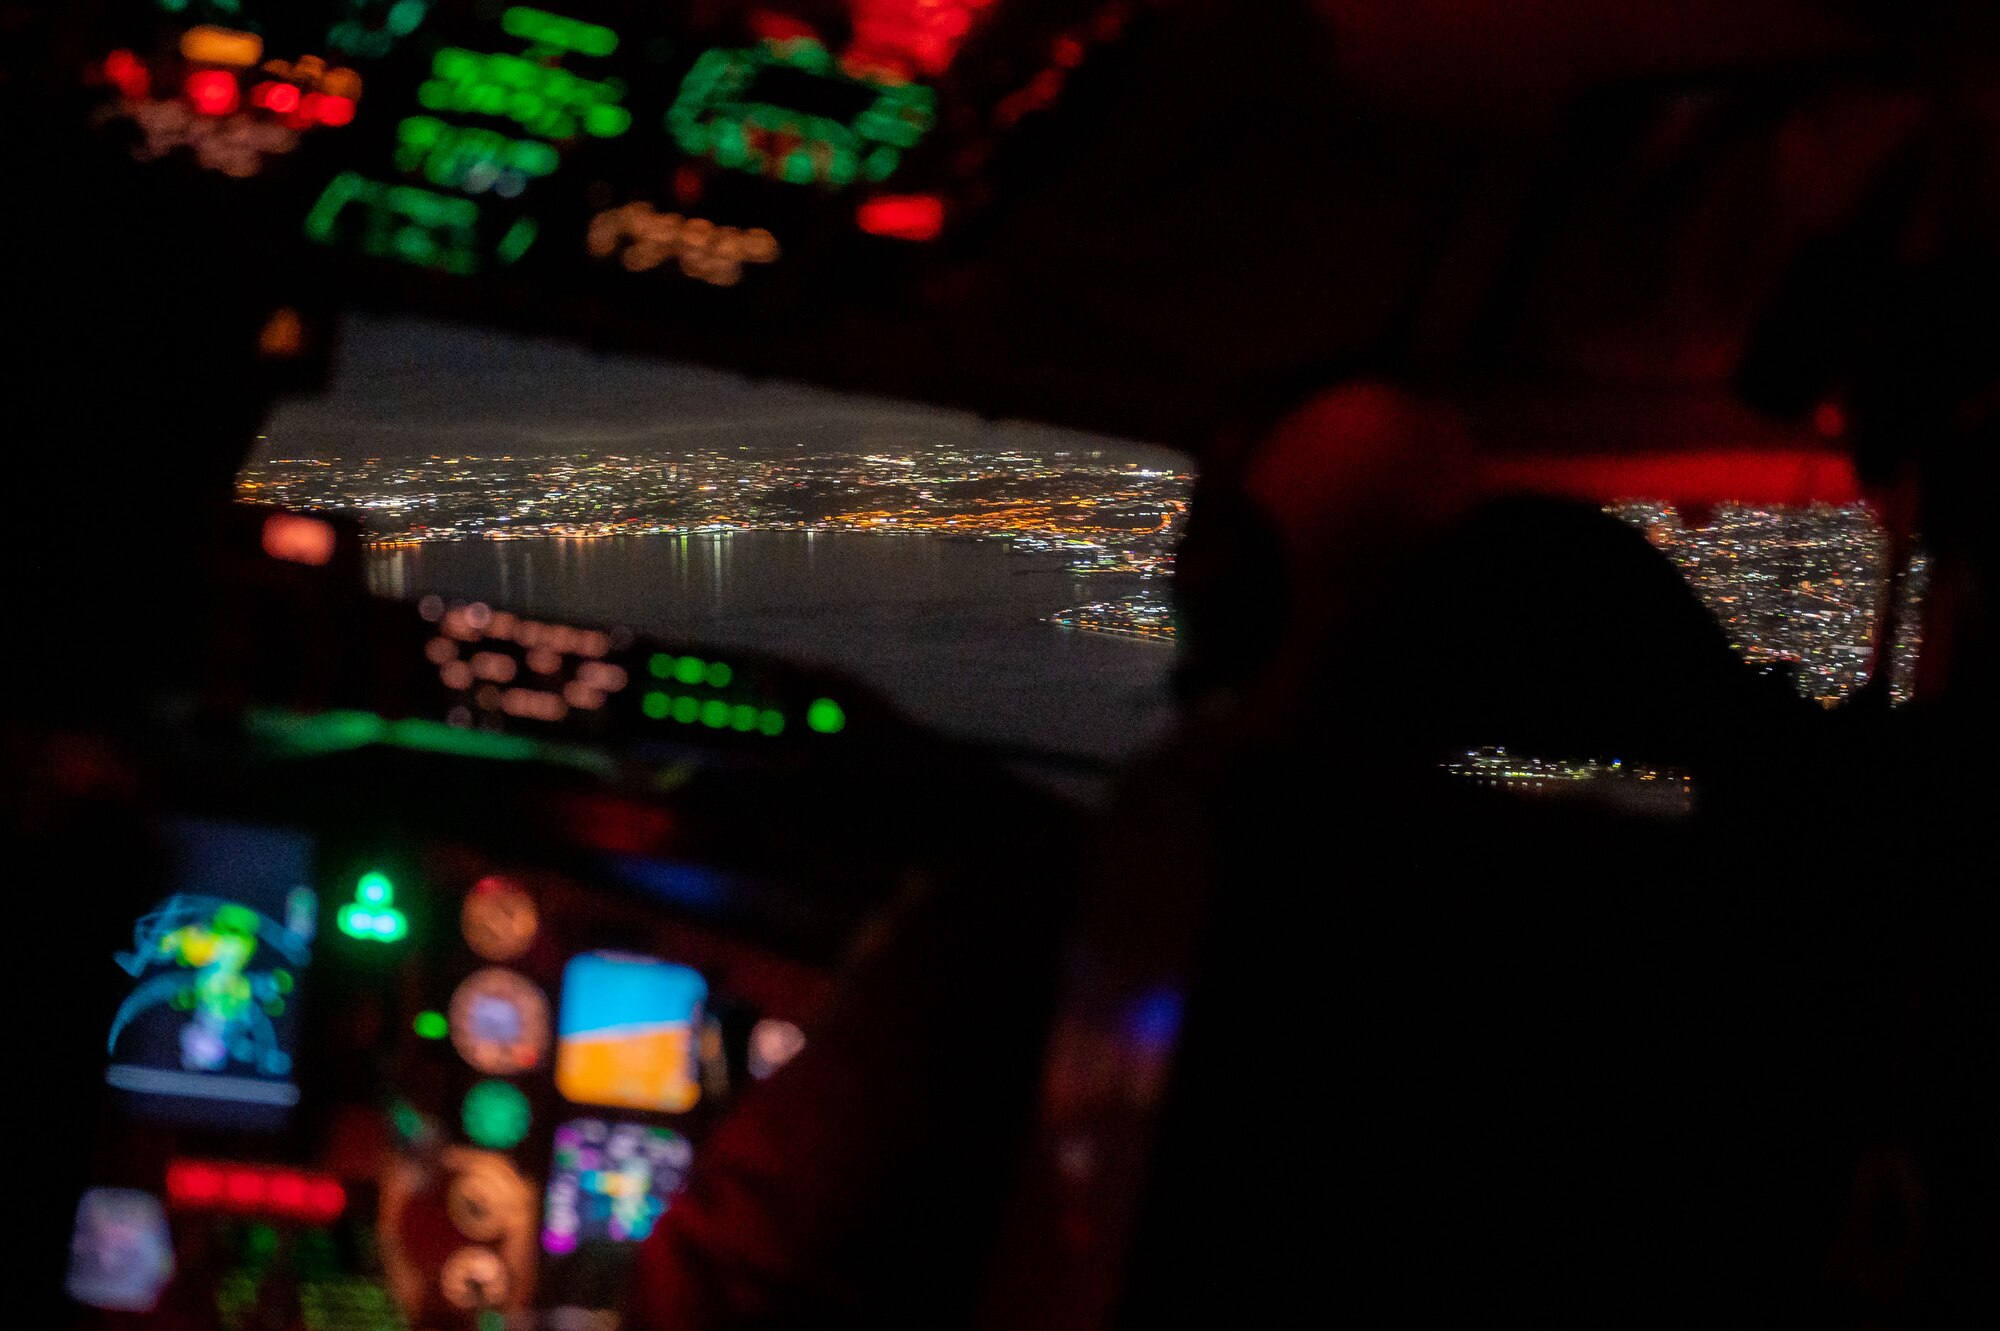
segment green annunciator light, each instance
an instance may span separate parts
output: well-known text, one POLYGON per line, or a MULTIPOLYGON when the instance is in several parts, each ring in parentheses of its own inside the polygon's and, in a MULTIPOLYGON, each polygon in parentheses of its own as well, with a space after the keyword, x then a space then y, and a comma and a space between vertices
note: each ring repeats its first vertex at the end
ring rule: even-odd
POLYGON ((837 702, 828 698, 819 698, 809 705, 806 718, 807 724, 813 731, 824 734, 834 734, 844 729, 846 722, 844 711, 837 702))
POLYGON ((433 1040, 445 1038, 449 1031, 448 1019, 441 1013, 431 1009, 417 1014, 413 1022, 413 1029, 416 1035, 424 1039, 433 1040))
POLYGON ((358 880, 355 901, 342 905, 337 914, 337 924, 342 932, 354 938, 387 943, 398 941, 408 934, 406 915, 394 906, 394 886, 389 878, 378 871, 368 871, 358 880))
POLYGON ((516 1145, 526 1136, 531 1123, 531 1110, 525 1095, 515 1087, 503 1081, 487 1080, 478 1083, 469 1090, 461 1106, 461 1122, 468 1138, 478 1145, 504 1151, 516 1145))

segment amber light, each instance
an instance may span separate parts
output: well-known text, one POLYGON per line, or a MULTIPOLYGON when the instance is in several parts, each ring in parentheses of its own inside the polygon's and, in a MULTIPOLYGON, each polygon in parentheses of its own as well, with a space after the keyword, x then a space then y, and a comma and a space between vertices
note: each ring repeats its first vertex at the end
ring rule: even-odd
POLYGON ((287 513, 275 513, 266 518, 262 533, 262 549, 272 558, 309 565, 322 566, 330 562, 335 552, 337 539, 334 527, 323 520, 287 513))

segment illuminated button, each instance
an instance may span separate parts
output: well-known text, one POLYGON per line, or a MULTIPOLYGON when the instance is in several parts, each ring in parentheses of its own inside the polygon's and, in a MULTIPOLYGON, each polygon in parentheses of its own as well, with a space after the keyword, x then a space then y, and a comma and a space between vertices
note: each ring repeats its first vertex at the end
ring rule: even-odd
POLYGON ((759 716, 758 728, 762 734, 769 736, 776 736, 784 730, 785 722, 782 713, 774 709, 767 709, 759 716))
POLYGON ((644 695, 641 706, 645 716, 656 720, 663 719, 669 714, 672 699, 664 692, 652 691, 644 695))
POLYGON ((692 685, 704 682, 708 668, 707 663, 699 658, 690 656, 679 659, 674 668, 674 675, 680 682, 692 685))
POLYGON ((418 1013, 413 1022, 414 1033, 423 1039, 436 1040, 445 1038, 449 1031, 449 1023, 444 1014, 436 1011, 426 1011, 418 1013))
POLYGON ((836 733, 844 729, 846 722, 844 711, 833 699, 821 698, 811 703, 807 712, 807 724, 814 731, 824 734, 836 733))
POLYGON ((386 942, 393 942, 405 937, 408 931, 407 918, 394 905, 394 889, 391 880, 377 870, 362 875, 357 884, 355 901, 343 905, 337 913, 337 923, 342 932, 358 939, 386 942))
MULTIPOLYGON (((480 1146, 503 1150, 515 1146, 526 1136, 531 1122, 530 1106, 522 1092, 506 1082, 489 1080, 478 1083, 469 1090, 461 1106, 461 1122, 468 1138, 480 1146)), ((466 1230, 467 1237, 483 1237, 466 1230)))

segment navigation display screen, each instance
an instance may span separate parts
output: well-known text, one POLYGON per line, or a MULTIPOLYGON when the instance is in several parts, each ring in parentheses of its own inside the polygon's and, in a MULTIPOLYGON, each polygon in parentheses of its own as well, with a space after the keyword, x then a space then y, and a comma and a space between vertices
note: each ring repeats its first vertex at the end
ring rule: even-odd
POLYGON ((293 1078, 300 982, 308 966, 317 925, 317 896, 311 884, 313 842, 294 831, 222 822, 178 819, 167 826, 171 892, 134 923, 130 947, 112 959, 131 981, 108 1032, 106 1080, 143 1112, 183 1120, 248 1127, 277 1127, 300 1094, 293 1078))

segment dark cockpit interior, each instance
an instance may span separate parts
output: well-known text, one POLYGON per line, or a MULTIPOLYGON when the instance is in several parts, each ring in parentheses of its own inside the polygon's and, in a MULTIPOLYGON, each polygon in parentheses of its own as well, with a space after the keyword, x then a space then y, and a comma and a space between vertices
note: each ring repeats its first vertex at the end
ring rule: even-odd
POLYGON ((637 1331, 840 1326, 1063 1330, 1312 1323, 1965 1330, 2000 1326, 2000 919, 1990 880, 2000 444, 2000 18, 1979 0, 1533 0, 560 0, 87 0, 0 4, 0 148, 12 581, 1 791, 24 960, 14 1254, 0 1297, 21 1326, 183 1331, 637 1331), (924 588, 986 551, 1021 632, 1125 653, 1064 655, 1076 697, 1034 713, 1024 658, 865 571, 787 637, 774 619, 862 546, 925 550, 924 588), (776 569, 755 616, 694 615, 757 558, 776 569), (929 644, 844 654, 840 643, 923 628, 929 644))

